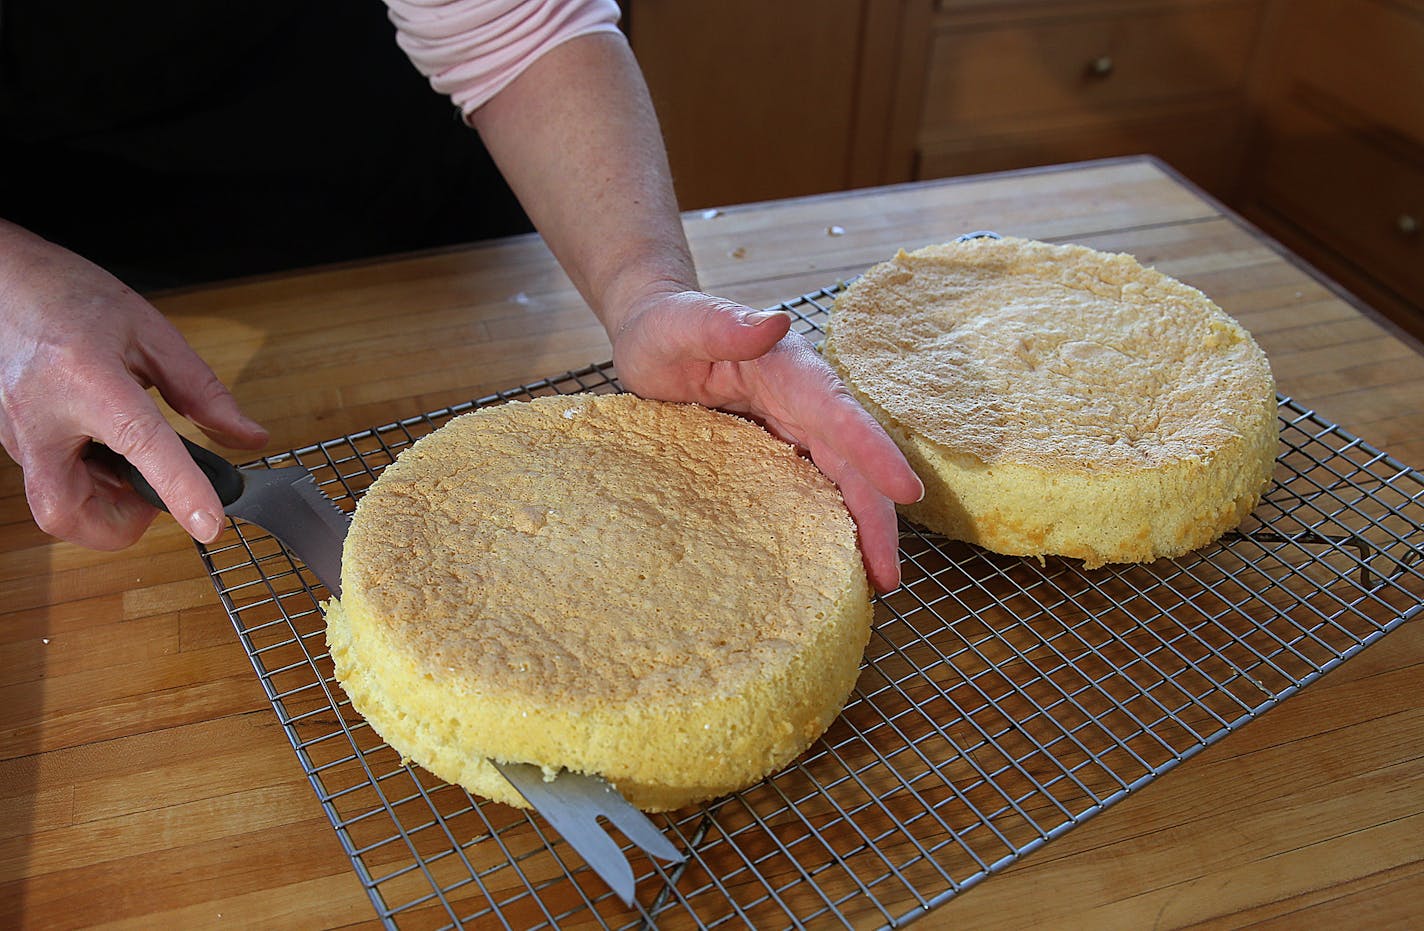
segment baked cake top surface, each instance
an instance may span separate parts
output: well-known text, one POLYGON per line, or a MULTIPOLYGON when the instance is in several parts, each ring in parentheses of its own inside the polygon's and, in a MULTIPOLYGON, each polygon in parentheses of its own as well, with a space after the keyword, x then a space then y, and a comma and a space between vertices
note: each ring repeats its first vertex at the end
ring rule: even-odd
POLYGON ((438 677, 471 698, 487 690, 584 707, 604 702, 697 700, 730 689, 796 650, 845 593, 851 573, 863 573, 853 525, 834 485, 790 446, 748 421, 693 405, 647 401, 628 395, 573 395, 514 402, 460 416, 407 449, 379 478, 358 505, 344 551, 343 586, 384 629, 383 641, 406 655, 416 673, 438 677))
POLYGON ((1206 456, 1275 408, 1274 384, 1266 358, 1249 333, 1199 291, 1143 265, 1130 256, 1013 238, 979 238, 904 252, 872 268, 835 301, 827 345, 854 386, 906 428, 942 446, 990 463, 1002 461, 1072 470, 1137 469, 1206 456))

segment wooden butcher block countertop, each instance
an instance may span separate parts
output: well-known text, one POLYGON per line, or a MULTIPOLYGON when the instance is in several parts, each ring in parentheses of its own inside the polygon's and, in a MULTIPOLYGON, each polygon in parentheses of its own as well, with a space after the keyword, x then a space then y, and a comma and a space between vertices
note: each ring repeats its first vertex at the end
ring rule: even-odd
MULTIPOLYGON (((0 554, 0 927, 378 927, 377 915, 274 714, 194 546, 166 515, 131 549, 106 555, 55 542, 30 523, 19 469, 7 460, 0 468, 4 510, 0 554)), ((920 925, 955 928, 1269 926, 1406 927, 1424 904, 1424 623, 1408 622, 1306 688, 1090 819, 933 909, 920 925)), ((755 306, 770 306, 854 275, 896 252, 978 229, 1126 252, 1203 290, 1254 333, 1273 365, 1281 392, 1415 469, 1424 466, 1424 354, 1273 244, 1149 159, 1127 159, 692 212, 685 219, 706 290, 755 306)), ((195 289, 155 298, 253 416, 272 430, 270 453, 304 446, 608 359, 607 339, 538 238, 524 237, 465 248, 195 289)), ((857 923, 876 924, 884 917, 847 909, 857 923)), ((811 924, 837 924, 829 911, 811 924)))

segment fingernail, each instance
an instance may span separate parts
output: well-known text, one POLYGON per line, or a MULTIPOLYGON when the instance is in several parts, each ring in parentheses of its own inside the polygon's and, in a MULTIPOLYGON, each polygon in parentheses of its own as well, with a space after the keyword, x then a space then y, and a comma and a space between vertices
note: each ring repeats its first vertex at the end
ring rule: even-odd
POLYGON ((787 312, 779 310, 763 310, 745 314, 742 319, 743 324, 750 326, 759 326, 771 320, 779 318, 790 318, 787 312))
POLYGON ((213 512, 199 509, 190 514, 189 523, 190 531, 195 538, 201 542, 208 543, 216 539, 220 532, 221 526, 219 518, 213 512))

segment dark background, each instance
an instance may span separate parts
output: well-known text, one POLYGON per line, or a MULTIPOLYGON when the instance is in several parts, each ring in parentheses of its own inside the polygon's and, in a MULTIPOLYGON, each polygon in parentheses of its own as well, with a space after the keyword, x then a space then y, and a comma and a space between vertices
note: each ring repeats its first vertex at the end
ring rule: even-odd
POLYGON ((382 3, 359 0, 310 0, 263 4, 177 0, 126 3, 98 0, 0 0, 0 215, 88 257, 142 291, 481 239, 528 230, 529 224, 477 138, 447 98, 434 92, 401 51, 382 3))

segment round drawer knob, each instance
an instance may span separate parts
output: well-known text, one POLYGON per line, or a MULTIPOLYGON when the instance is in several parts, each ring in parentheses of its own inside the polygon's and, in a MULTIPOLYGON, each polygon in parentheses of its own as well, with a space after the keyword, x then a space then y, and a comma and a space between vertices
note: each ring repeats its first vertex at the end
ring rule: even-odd
POLYGON ((1405 213, 1400 215, 1396 218, 1395 225, 1397 230, 1401 235, 1408 236, 1412 236, 1418 234, 1421 225, 1419 218, 1411 214, 1405 213))
POLYGON ((1111 56, 1103 55, 1089 61, 1086 70, 1089 75, 1095 77, 1106 77, 1113 73, 1115 65, 1111 56))

